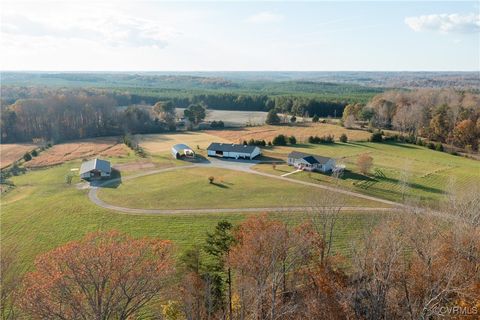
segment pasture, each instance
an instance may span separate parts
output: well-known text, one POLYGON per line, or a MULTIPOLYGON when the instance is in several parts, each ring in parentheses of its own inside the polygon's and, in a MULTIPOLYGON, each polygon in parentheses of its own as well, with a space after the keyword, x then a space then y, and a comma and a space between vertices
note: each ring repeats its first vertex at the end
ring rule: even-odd
POLYGON ((210 134, 235 143, 240 143, 245 140, 254 139, 259 140, 272 141, 275 136, 282 134, 289 136, 294 135, 297 139, 298 142, 306 142, 309 136, 316 136, 334 135, 337 141, 341 134, 346 134, 349 140, 356 141, 365 141, 372 135, 368 132, 359 130, 351 130, 337 125, 324 123, 301 123, 303 124, 275 126, 267 125, 232 129, 218 130, 211 130, 206 132, 210 134))
MULTIPOLYGON (((226 126, 231 127, 242 127, 248 125, 261 125, 265 123, 267 112, 261 111, 243 111, 223 110, 219 110, 207 109, 207 115, 205 119, 207 121, 218 121, 220 120, 224 122, 226 126)), ((185 109, 183 108, 176 108, 177 116, 182 117, 185 109)))
MULTIPOLYGON (((120 214, 97 206, 90 202, 87 197, 88 190, 80 190, 74 185, 80 181, 77 176, 71 185, 66 185, 64 177, 73 168, 79 168, 80 160, 76 160, 48 168, 42 168, 30 171, 24 175, 11 177, 17 187, 3 197, 1 203, 1 242, 4 247, 13 246, 17 248, 22 267, 31 268, 35 256, 69 241, 79 239, 89 232, 116 229, 138 237, 148 236, 172 240, 175 245, 181 250, 199 243, 204 240, 206 232, 212 230, 218 221, 226 219, 236 224, 244 219, 249 213, 178 214, 149 216, 120 214)), ((337 226, 338 234, 334 245, 335 251, 348 254, 352 241, 361 235, 365 226, 377 221, 386 213, 354 212, 342 212, 340 220, 337 226)), ((307 217, 303 214, 297 212, 272 214, 275 217, 297 225, 307 217)), ((112 163, 124 162, 125 158, 111 158, 112 163)), ((201 176, 202 186, 208 184, 205 177, 201 176)), ((176 195, 181 194, 181 190, 176 190, 176 195)), ((145 187, 137 189, 145 191, 145 187)))
POLYGON ((33 150, 38 147, 36 144, 25 144, 22 143, 18 144, 0 144, 0 168, 2 169, 8 167, 16 161, 22 158, 24 154, 33 150))
POLYGON ((25 167, 44 167, 58 164, 77 159, 88 159, 95 156, 108 157, 119 157, 128 155, 128 149, 124 144, 119 142, 119 137, 108 137, 104 138, 88 139, 74 141, 55 145, 52 147, 43 151, 36 157, 30 161, 25 163, 25 167))
MULTIPOLYGON (((336 180, 326 174, 301 172, 289 175, 289 178, 324 184, 338 184, 342 187, 358 192, 383 198, 394 201, 403 201, 404 199, 417 200, 425 204, 436 204, 440 201, 445 199, 445 192, 450 188, 462 190, 480 181, 480 162, 470 159, 431 150, 424 147, 407 144, 385 143, 354 142, 350 143, 338 143, 326 145, 300 144, 293 148, 289 147, 275 147, 265 152, 265 154, 274 158, 286 159, 288 154, 292 150, 336 158, 338 164, 344 164, 347 169, 340 180, 336 180), (373 157, 373 168, 369 177, 362 175, 357 168, 356 161, 359 155, 366 153, 373 157)), ((279 175, 294 171, 294 168, 286 165, 277 165, 275 169, 270 164, 260 164, 253 168, 262 171, 279 175)))
POLYGON ((322 197, 338 199, 339 204, 353 206, 381 207, 386 205, 369 200, 341 195, 328 191, 286 181, 275 181, 271 178, 237 171, 215 168, 201 168, 197 167, 154 174, 126 181, 115 188, 102 188, 99 193, 99 198, 110 204, 130 208, 159 209, 251 208, 274 207, 305 206, 322 197), (208 177, 214 177, 214 183, 209 183, 208 177))

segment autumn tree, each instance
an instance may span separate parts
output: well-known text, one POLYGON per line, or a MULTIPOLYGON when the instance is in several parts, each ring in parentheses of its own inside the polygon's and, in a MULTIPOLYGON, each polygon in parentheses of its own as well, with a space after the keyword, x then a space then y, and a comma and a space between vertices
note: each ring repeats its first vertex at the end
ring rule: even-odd
POLYGON ((460 122, 454 127, 453 134, 454 144, 460 147, 464 147, 468 145, 471 146, 475 151, 478 146, 478 140, 480 136, 480 133, 477 134, 475 124, 472 120, 468 119, 460 122))
POLYGON ((172 267, 170 244, 166 241, 154 239, 135 239, 115 231, 89 234, 79 241, 73 241, 37 257, 35 261, 35 270, 26 275, 20 297, 20 306, 34 319, 129 319, 154 298, 158 298, 168 286, 172 267))
POLYGON ((175 130, 176 126, 176 113, 174 104, 170 101, 159 101, 154 105, 153 110, 157 116, 160 120, 165 122, 170 130, 175 130))
POLYGON ((369 174, 370 171, 373 165, 373 158, 367 154, 362 154, 358 157, 357 162, 357 166, 360 172, 365 175, 369 174))
POLYGON ((236 289, 240 298, 241 308, 240 319, 275 319, 285 317, 292 314, 295 309, 295 297, 290 294, 295 289, 287 287, 287 275, 293 275, 302 265, 306 265, 310 252, 308 248, 311 237, 301 235, 305 228, 300 228, 296 231, 290 231, 282 222, 271 220, 265 215, 251 217, 241 224, 235 234, 236 243, 231 249, 228 259, 228 263, 235 272, 237 281, 236 289))
POLYGON ((432 118, 430 122, 430 137, 435 140, 437 140, 441 142, 445 142, 449 134, 451 128, 450 123, 451 123, 450 116, 450 108, 445 104, 438 108, 435 112, 435 114, 432 118))
POLYGON ((21 284, 24 270, 19 267, 19 261, 17 260, 18 250, 14 247, 2 245, 0 253, 0 270, 1 274, 0 281, 0 313, 1 319, 6 320, 18 318, 17 309, 15 305, 18 297, 17 291, 21 284))

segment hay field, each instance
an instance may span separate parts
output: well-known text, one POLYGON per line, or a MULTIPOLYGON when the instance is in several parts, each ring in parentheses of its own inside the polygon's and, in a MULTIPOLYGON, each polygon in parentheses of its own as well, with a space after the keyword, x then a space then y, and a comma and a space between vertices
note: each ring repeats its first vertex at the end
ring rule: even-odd
POLYGON ((68 161, 78 159, 87 159, 95 156, 110 157, 128 156, 128 149, 124 144, 119 142, 117 137, 107 137, 105 138, 101 138, 80 140, 56 145, 40 153, 39 156, 34 158, 30 161, 25 163, 25 167, 44 167, 59 164, 68 161))
POLYGON ((170 151, 172 146, 179 143, 183 143, 196 150, 197 144, 202 149, 207 148, 211 142, 229 142, 228 140, 209 134, 202 132, 178 132, 180 133, 162 134, 154 134, 136 135, 136 138, 142 148, 144 148, 149 154, 163 154, 170 151))
MULTIPOLYGON (((207 109, 206 121, 218 121, 220 120, 224 122, 226 126, 233 127, 242 127, 248 125, 260 125, 265 123, 267 112, 261 111, 244 111, 222 110, 217 110, 207 109)), ((182 117, 185 109, 183 108, 176 108, 177 116, 182 117)))
POLYGON ((336 140, 344 133, 345 133, 350 141, 365 141, 372 135, 368 132, 359 130, 350 130, 337 125, 320 123, 305 123, 300 125, 292 126, 285 125, 279 126, 264 125, 264 126, 242 128, 226 130, 213 130, 205 131, 208 133, 236 143, 251 139, 263 139, 267 141, 271 141, 276 136, 280 134, 289 135, 287 136, 293 135, 296 137, 298 142, 306 142, 309 136, 313 136, 334 135, 336 140))
POLYGON ((0 168, 2 169, 10 165, 14 162, 22 158, 25 153, 33 150, 39 146, 32 144, 0 144, 0 168))

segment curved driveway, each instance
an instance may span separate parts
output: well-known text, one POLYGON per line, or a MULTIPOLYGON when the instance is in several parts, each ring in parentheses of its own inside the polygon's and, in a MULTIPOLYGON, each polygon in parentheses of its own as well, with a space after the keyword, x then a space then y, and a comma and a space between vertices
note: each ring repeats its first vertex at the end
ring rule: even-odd
MULTIPOLYGON (((89 199, 95 204, 104 208, 127 214, 135 214, 150 215, 180 213, 220 213, 259 212, 302 211, 308 210, 308 207, 275 207, 253 208, 213 208, 191 209, 153 209, 131 208, 117 206, 109 204, 99 198, 97 192, 100 187, 117 182, 121 180, 129 180, 144 176, 165 172, 196 167, 211 167, 229 169, 286 181, 326 190, 368 200, 374 201, 396 207, 404 206, 398 203, 383 199, 345 190, 339 188, 312 183, 252 170, 250 167, 260 162, 242 161, 235 161, 223 160, 212 158, 211 161, 184 166, 172 167, 161 169, 146 171, 120 179, 115 179, 104 182, 96 186, 92 186, 88 194, 89 199)), ((388 207, 384 208, 374 207, 341 207, 342 211, 386 211, 399 210, 395 208, 388 207)))

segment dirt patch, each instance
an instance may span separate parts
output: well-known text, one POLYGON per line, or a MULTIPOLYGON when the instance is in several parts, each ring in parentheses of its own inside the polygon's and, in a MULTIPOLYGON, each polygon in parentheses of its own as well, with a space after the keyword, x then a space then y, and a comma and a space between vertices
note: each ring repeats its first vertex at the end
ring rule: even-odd
POLYGON ((315 136, 334 135, 336 140, 344 133, 346 134, 349 140, 356 141, 366 141, 370 136, 369 132, 358 130, 350 130, 337 125, 319 123, 317 124, 309 123, 293 126, 269 126, 269 125, 254 127, 248 127, 239 129, 223 130, 212 130, 206 131, 206 133, 237 143, 241 143, 245 140, 253 139, 271 141, 276 135, 283 134, 289 136, 294 135, 299 143, 306 142, 309 136, 315 136))
POLYGON ((118 138, 114 137, 107 138, 89 139, 60 144, 54 146, 40 153, 41 154, 25 164, 28 167, 41 167, 55 165, 68 161, 78 159, 86 159, 96 156, 111 157, 115 157, 127 155, 128 153, 127 147, 122 143, 118 143, 118 138))
POLYGON ((25 153, 33 150, 39 146, 32 144, 0 144, 0 168, 4 168, 10 165, 14 162, 22 158, 25 153))

